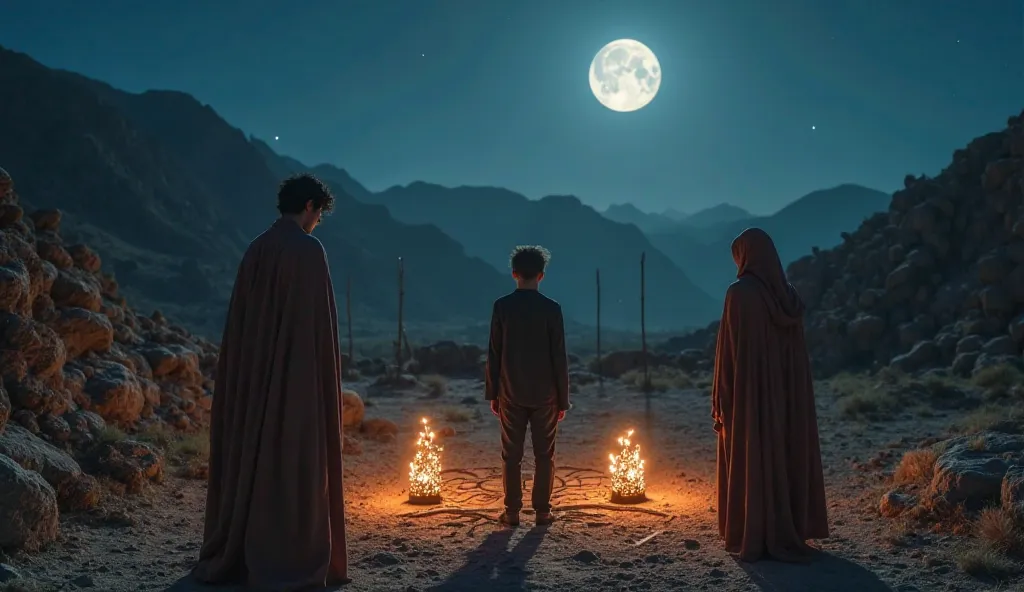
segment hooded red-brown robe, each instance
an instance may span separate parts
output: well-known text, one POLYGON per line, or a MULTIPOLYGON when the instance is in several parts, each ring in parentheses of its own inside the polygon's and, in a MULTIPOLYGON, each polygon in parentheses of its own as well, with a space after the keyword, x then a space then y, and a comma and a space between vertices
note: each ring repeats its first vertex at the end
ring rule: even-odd
POLYGON ((738 278, 728 289, 717 340, 712 409, 719 441, 717 462, 719 530, 728 552, 737 553, 742 561, 755 561, 766 555, 777 560, 800 561, 808 559, 811 551, 805 540, 828 538, 827 511, 812 379, 802 319, 806 307, 793 287, 787 280, 773 241, 762 229, 750 228, 741 233, 731 245, 738 278))
POLYGON ((208 583, 239 582, 260 590, 288 591, 342 582, 348 577, 343 497, 341 376, 335 297, 323 245, 291 219, 281 218, 249 245, 238 270, 221 345, 212 410, 210 466, 204 541, 193 576, 208 583))

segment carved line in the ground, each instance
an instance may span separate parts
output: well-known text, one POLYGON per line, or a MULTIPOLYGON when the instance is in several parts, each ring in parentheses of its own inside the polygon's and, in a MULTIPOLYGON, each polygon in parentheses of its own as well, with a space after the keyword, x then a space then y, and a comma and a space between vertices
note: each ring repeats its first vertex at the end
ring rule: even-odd
MULTIPOLYGON (((483 467, 481 468, 455 468, 442 471, 443 484, 442 493, 446 503, 456 504, 461 507, 489 506, 503 500, 502 470, 498 467, 483 467)), ((592 469, 565 466, 556 468, 552 493, 552 502, 556 504, 575 504, 606 500, 610 491, 610 481, 605 473, 592 469)), ((523 468, 523 484, 524 498, 529 500, 529 494, 532 489, 533 468, 524 463, 523 468)))

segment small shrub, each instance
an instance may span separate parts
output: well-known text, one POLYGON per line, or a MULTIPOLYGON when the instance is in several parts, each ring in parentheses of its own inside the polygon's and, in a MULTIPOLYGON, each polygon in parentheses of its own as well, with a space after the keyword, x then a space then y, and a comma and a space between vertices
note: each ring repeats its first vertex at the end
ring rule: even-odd
POLYGON ((420 378, 421 382, 426 386, 429 398, 437 398, 443 396, 448 392, 448 384, 447 380, 444 376, 433 374, 435 375, 427 375, 420 378))
MULTIPOLYGON (((660 366, 653 368, 649 368, 648 372, 650 389, 659 392, 664 392, 670 390, 682 390, 694 388, 694 384, 691 378, 684 372, 677 368, 660 366)), ((622 375, 620 380, 628 386, 641 390, 645 389, 644 380, 644 372, 640 370, 632 370, 622 375)))
POLYGON ((123 440, 128 437, 124 432, 115 426, 107 424, 99 435, 98 438, 100 442, 115 442, 123 440))
POLYGON ((891 419, 899 412, 905 408, 905 403, 898 393, 881 385, 877 385, 867 390, 861 391, 845 396, 839 400, 839 410, 842 416, 852 419, 882 420, 891 419))
POLYGON ((470 421, 473 416, 473 412, 467 409, 461 408, 447 408, 443 410, 442 416, 445 421, 453 423, 461 423, 470 421))

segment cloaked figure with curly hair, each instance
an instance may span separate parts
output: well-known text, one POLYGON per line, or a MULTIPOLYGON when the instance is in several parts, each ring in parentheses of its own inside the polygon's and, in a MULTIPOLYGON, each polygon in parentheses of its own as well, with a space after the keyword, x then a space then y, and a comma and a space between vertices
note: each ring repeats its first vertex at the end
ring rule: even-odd
POLYGON ((309 174, 290 177, 281 184, 278 195, 280 218, 250 244, 239 266, 221 343, 212 411, 210 468, 204 540, 193 576, 204 583, 242 583, 249 589, 284 591, 338 584, 348 581, 343 491, 341 377, 335 298, 324 247, 311 233, 335 202, 325 184, 309 174))

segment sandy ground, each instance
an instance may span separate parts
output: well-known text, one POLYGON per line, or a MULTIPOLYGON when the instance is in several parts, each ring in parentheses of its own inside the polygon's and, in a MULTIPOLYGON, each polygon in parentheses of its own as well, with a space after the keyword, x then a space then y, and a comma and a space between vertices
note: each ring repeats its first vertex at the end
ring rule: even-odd
MULTIPOLYGON (((480 382, 451 380, 448 392, 437 400, 412 392, 401 396, 371 395, 367 416, 391 418, 402 428, 393 443, 363 442, 363 455, 346 458, 346 498, 351 582, 345 591, 482 590, 605 590, 826 591, 1003 590, 1016 588, 1005 583, 999 588, 973 579, 959 571, 953 558, 961 541, 944 535, 894 533, 893 525, 871 509, 877 503, 882 470, 862 466, 880 455, 883 468, 923 438, 942 435, 950 418, 905 416, 885 423, 863 424, 838 418, 833 394, 821 386, 817 396, 833 538, 818 543, 823 553, 811 565, 742 564, 723 551, 717 536, 714 490, 715 436, 710 426, 708 394, 693 390, 652 394, 650 413, 645 412, 644 395, 617 383, 587 386, 573 396, 574 407, 562 425, 558 443, 559 482, 555 494, 557 523, 539 529, 527 512, 519 529, 500 528, 493 520, 500 511, 498 424, 482 401, 480 382), (418 419, 426 414, 437 428, 452 426, 458 434, 445 440, 445 503, 440 507, 479 511, 462 515, 407 516, 424 508, 406 504, 408 464, 413 454, 418 419), (607 459, 619 435, 633 426, 647 462, 648 501, 639 507, 655 514, 592 508, 565 510, 571 506, 605 503, 608 494, 607 459)), ((10 558, 21 574, 65 589, 206 591, 186 577, 201 543, 205 484, 173 477, 147 495, 122 500, 123 507, 108 506, 102 516, 70 516, 63 519, 61 541, 42 554, 10 558)))

